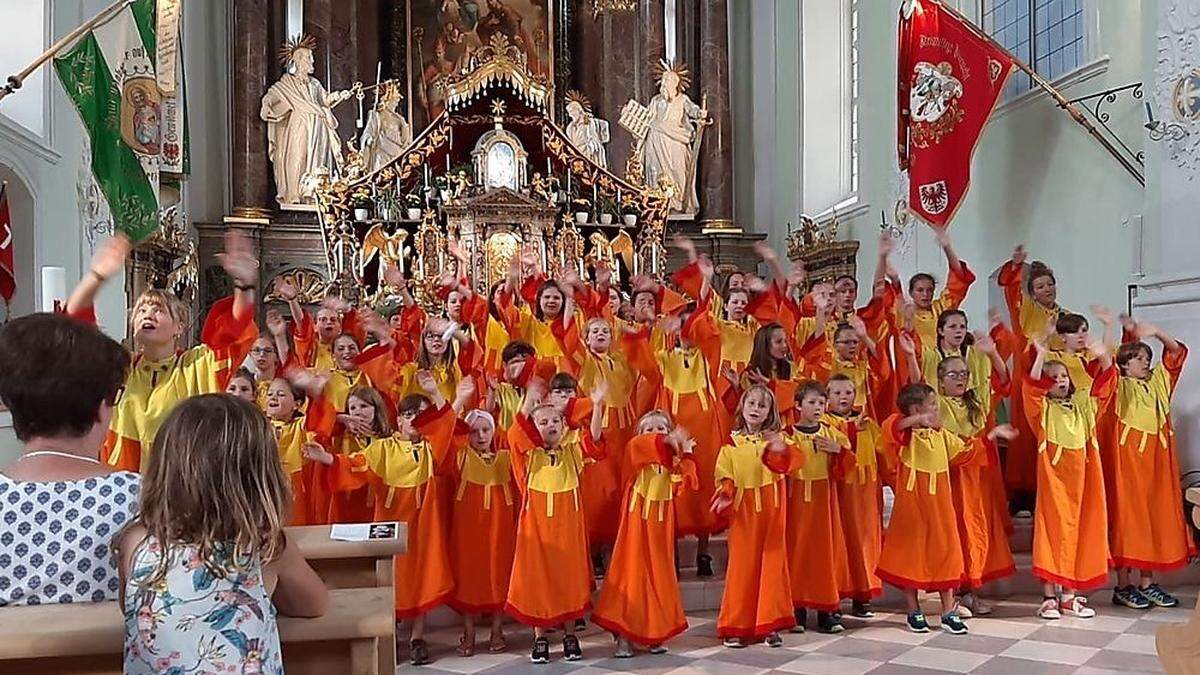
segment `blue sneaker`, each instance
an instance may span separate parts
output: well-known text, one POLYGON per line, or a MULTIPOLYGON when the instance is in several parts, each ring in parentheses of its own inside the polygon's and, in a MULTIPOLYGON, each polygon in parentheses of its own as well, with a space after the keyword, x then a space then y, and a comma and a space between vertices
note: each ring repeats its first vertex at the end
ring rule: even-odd
POLYGON ((1141 595, 1151 603, 1157 606, 1166 608, 1179 606, 1179 600, 1162 589, 1156 584, 1151 584, 1147 587, 1139 590, 1141 595))
POLYGON ((921 610, 915 610, 907 615, 907 625, 910 631, 916 633, 927 633, 931 630, 925 616, 921 610))
POLYGON ((1114 588, 1112 599, 1113 604, 1126 607, 1133 609, 1143 610, 1151 607, 1151 600, 1143 592, 1133 585, 1129 585, 1124 587, 1118 587, 1114 588))
POLYGON ((954 611, 941 616, 941 629, 949 633, 957 635, 965 634, 969 631, 966 624, 954 611))

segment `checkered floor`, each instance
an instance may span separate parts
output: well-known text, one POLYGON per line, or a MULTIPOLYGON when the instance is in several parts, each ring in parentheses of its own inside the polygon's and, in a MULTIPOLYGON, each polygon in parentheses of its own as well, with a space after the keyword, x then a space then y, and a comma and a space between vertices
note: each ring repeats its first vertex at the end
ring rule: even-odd
MULTIPOLYGON (((871 620, 845 619, 847 631, 837 636, 784 633, 784 646, 774 650, 758 644, 741 650, 722 648, 715 636, 715 611, 689 616, 690 630, 669 643, 670 654, 656 656, 640 653, 633 659, 612 659, 614 644, 610 636, 591 626, 581 635, 585 660, 572 663, 562 662, 560 642, 551 636, 552 662, 538 667, 527 662, 532 636, 528 630, 509 625, 509 653, 487 654, 487 629, 479 632, 479 653, 469 658, 456 657, 458 630, 444 629, 428 635, 433 663, 422 670, 431 673, 519 673, 595 675, 618 672, 665 674, 710 673, 745 675, 768 673, 804 673, 816 675, 843 675, 945 672, 1034 675, 1068 673, 1163 672, 1155 655, 1154 632, 1165 622, 1187 622, 1195 605, 1196 589, 1179 590, 1184 607, 1141 612, 1111 606, 1108 592, 1097 592, 1090 598, 1099 615, 1092 619, 1067 618, 1049 623, 1034 616, 1039 599, 1018 598, 996 603, 993 615, 970 620, 970 635, 955 636, 936 631, 924 635, 906 631, 903 613, 885 607, 871 620)), ((924 604, 931 622, 935 621, 937 601, 931 596, 924 604)))

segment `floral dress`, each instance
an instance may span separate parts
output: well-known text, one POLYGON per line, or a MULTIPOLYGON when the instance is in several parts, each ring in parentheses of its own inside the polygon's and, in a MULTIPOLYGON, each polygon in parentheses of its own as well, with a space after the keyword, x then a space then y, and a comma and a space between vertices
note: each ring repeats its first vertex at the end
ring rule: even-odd
POLYGON ((135 552, 130 579, 126 582, 123 606, 125 622, 124 670, 126 674, 158 673, 172 675, 208 673, 271 674, 284 672, 275 610, 265 586, 260 561, 243 560, 236 564, 228 546, 215 548, 207 561, 200 558, 196 546, 181 546, 172 551, 164 579, 154 585, 149 583, 162 552, 160 542, 148 537, 135 552))

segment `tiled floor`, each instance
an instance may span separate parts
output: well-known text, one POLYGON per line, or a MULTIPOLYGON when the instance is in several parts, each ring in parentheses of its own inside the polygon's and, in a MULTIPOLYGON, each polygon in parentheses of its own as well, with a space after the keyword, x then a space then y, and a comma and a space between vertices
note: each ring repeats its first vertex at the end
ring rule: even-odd
MULTIPOLYGON (((882 675, 939 672, 1033 675, 1072 673, 1163 672, 1155 656, 1154 631, 1165 622, 1185 622, 1190 618, 1196 597, 1195 588, 1180 592, 1184 608, 1139 612, 1111 606, 1107 592, 1096 592, 1091 599, 1100 616, 1090 620, 1070 619, 1048 622, 1034 616, 1038 600, 1033 598, 997 602, 993 615, 970 620, 970 635, 956 636, 936 631, 924 635, 906 631, 902 612, 884 610, 871 620, 846 619, 847 631, 839 636, 784 634, 784 647, 774 650, 759 644, 739 651, 721 647, 715 636, 715 612, 689 616, 690 630, 669 643, 670 654, 655 656, 640 654, 632 659, 612 659, 613 642, 610 636, 590 626, 582 636, 585 659, 574 663, 562 662, 560 642, 552 637, 552 663, 538 666, 527 662, 532 633, 510 626, 507 636, 511 651, 497 655, 486 653, 487 630, 480 631, 479 655, 464 659, 453 654, 459 635, 454 629, 441 630, 428 636, 434 663, 421 670, 428 673, 517 673, 595 675, 618 672, 682 675, 692 673, 751 675, 766 673, 798 673, 816 675, 882 675)), ((935 604, 925 606, 932 622, 936 616, 935 604)))

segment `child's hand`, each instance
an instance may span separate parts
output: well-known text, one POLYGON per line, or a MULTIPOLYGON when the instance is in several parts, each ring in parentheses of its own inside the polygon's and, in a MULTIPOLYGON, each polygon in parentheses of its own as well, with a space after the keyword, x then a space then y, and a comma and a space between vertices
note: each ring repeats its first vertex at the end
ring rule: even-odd
POLYGON ((375 337, 378 341, 382 343, 390 339, 391 335, 391 330, 389 325, 374 309, 368 309, 361 313, 361 321, 367 333, 375 337))
POLYGON ((469 258, 459 242, 456 238, 449 238, 447 242, 447 248, 449 253, 455 258, 460 261, 465 265, 469 263, 469 258))
POLYGON ((667 436, 667 442, 676 449, 683 455, 692 454, 696 443, 682 426, 676 426, 667 436))
POLYGON ((340 315, 343 315, 351 310, 352 306, 347 300, 335 295, 328 295, 322 301, 322 307, 336 312, 340 315))
POLYGON ((724 493, 719 489, 713 496, 710 502, 710 510, 715 514, 719 515, 727 511, 733 504, 733 497, 724 493))
POLYGON ((770 387, 770 379, 763 375, 756 368, 750 368, 745 371, 745 376, 752 384, 766 387, 770 387))
POLYGON ((432 398, 440 394, 437 382, 432 373, 428 370, 419 370, 416 374, 416 379, 419 386, 422 390, 432 398))
POLYGON ((1024 264, 1027 258, 1027 253, 1023 244, 1019 244, 1015 248, 1012 255, 1011 262, 1015 265, 1020 265, 1024 264))
POLYGON ((280 337, 287 333, 288 324, 282 313, 275 309, 267 310, 265 322, 269 332, 272 336, 280 337))
POLYGON ((108 239, 96 250, 91 263, 90 272, 104 282, 123 269, 126 260, 133 246, 132 242, 126 234, 118 232, 115 236, 108 239))
POLYGON ((915 345, 911 337, 905 332, 902 331, 897 334, 897 344, 902 352, 907 355, 913 355, 915 358, 916 350, 915 345))
POLYGON ((1010 424, 1001 424, 993 428, 988 435, 989 440, 994 441, 998 439, 1002 439, 1006 441, 1011 441, 1019 436, 1018 430, 1010 424))
POLYGON ((1105 344, 1099 340, 1091 341, 1087 346, 1087 352, 1094 358, 1100 358, 1105 356, 1108 354, 1108 350, 1105 344))
POLYGON ((988 312, 989 332, 1000 326, 1005 325, 1001 311, 997 308, 993 308, 989 308, 988 312))
POLYGON ((792 287, 801 287, 807 279, 807 274, 803 261, 795 261, 791 267, 787 280, 788 285, 792 287))
POLYGON ((287 378, 292 384, 313 396, 319 395, 324 389, 329 379, 328 373, 317 373, 310 370, 297 368, 289 371, 286 375, 287 378))
POLYGON ((1114 315, 1111 309, 1107 307, 1093 304, 1090 309, 1099 322, 1107 326, 1112 326, 1115 322, 1114 315))
POLYGON ((849 325, 861 339, 869 339, 868 331, 864 321, 856 314, 853 313, 848 315, 846 320, 849 325))
POLYGON ((855 417, 853 422, 857 431, 862 431, 868 427, 868 421, 864 416, 860 415, 855 417))
POLYGON ((988 334, 981 331, 973 331, 975 349, 984 354, 991 355, 997 354, 997 348, 995 342, 988 334))
POLYGON ((751 292, 757 294, 765 292, 769 289, 768 284, 760 278, 754 275, 746 275, 744 278, 744 282, 747 289, 751 292))
POLYGON ((383 277, 384 285, 389 288, 400 288, 404 287, 405 279, 403 274, 398 266, 394 265, 386 265, 383 271, 383 277))
MULTIPOLYGON (((277 277, 273 287, 276 295, 286 302, 291 302, 297 299, 298 295, 298 290, 295 284, 290 278, 282 277, 277 277)), ((293 317, 298 320, 300 317, 293 317)))
POLYGON ((770 263, 778 261, 778 256, 774 250, 767 244, 765 240, 761 240, 753 243, 753 249, 758 256, 766 262, 770 263))
POLYGON ((696 247, 694 243, 691 239, 680 233, 675 233, 672 237, 672 245, 676 248, 685 253, 689 260, 695 259, 696 251, 696 247))
POLYGON ((736 390, 740 385, 740 380, 737 374, 733 369, 731 364, 725 362, 721 367, 721 374, 736 390))
POLYGON ((679 316, 675 314, 669 314, 662 317, 660 321, 660 325, 663 331, 669 335, 675 335, 679 333, 682 325, 682 323, 679 316))
POLYGON ((257 283, 259 272, 259 260, 254 256, 252 244, 247 236, 235 230, 227 230, 225 237, 225 250, 217 255, 218 260, 227 273, 238 285, 251 286, 257 283))
POLYGON ((302 448, 302 453, 305 459, 317 462, 327 466, 332 465, 334 461, 334 457, 320 445, 315 443, 306 443, 302 448))
POLYGON ((467 376, 458 382, 456 389, 456 401, 460 404, 465 404, 476 393, 476 387, 473 377, 467 376))
POLYGON ((880 236, 878 246, 878 254, 880 258, 886 258, 893 252, 895 245, 895 240, 887 230, 882 230, 880 236))
POLYGON ((780 433, 775 431, 764 432, 764 439, 766 443, 766 451, 774 453, 785 453, 787 450, 786 442, 780 433))
POLYGON ((831 454, 837 454, 841 452, 841 446, 831 439, 821 436, 815 436, 813 439, 814 448, 819 451, 831 454))
POLYGON ((1150 337, 1156 336, 1160 334, 1160 329, 1155 325, 1145 321, 1136 321, 1134 323, 1133 334, 1140 340, 1150 337))
POLYGON ((606 262, 602 261, 598 261, 595 267, 595 274, 597 285, 603 288, 611 285, 612 271, 606 262))
POLYGON ((603 406, 608 390, 608 385, 607 380, 601 378, 596 381, 589 396, 594 406, 603 406))
POLYGON ((337 421, 348 431, 357 436, 370 436, 374 435, 374 431, 370 424, 344 413, 339 413, 336 417, 337 421))

